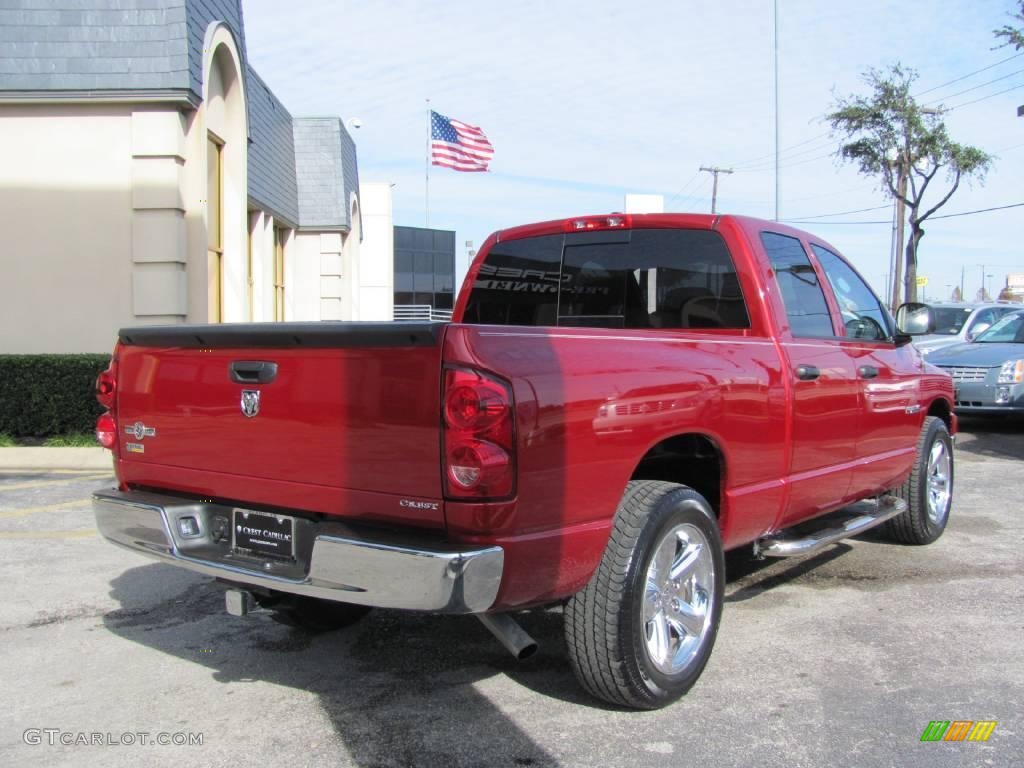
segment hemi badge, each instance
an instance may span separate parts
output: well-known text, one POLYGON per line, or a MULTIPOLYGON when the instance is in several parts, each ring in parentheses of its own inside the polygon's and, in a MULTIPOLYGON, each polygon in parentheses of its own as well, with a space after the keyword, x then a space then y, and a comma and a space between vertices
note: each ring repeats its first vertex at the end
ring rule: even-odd
POLYGON ((143 423, 138 421, 133 424, 127 425, 124 428, 124 432, 129 435, 140 441, 147 437, 156 437, 156 429, 152 427, 148 427, 143 423))
POLYGON ((140 443, 130 443, 130 442, 125 445, 127 452, 132 453, 144 453, 145 449, 144 445, 140 443))
POLYGON ((921 411, 922 407, 918 404, 919 405, 914 405, 910 406, 905 409, 907 414, 910 415, 915 414, 921 411))

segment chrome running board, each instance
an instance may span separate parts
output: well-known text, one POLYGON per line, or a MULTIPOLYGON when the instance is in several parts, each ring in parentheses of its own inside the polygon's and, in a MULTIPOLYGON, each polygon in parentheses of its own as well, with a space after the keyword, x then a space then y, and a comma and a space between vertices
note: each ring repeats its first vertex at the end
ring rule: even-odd
POLYGON ((893 496, 883 496, 876 499, 864 500, 822 518, 771 535, 755 542, 754 551, 756 557, 791 557, 812 555, 837 542, 863 533, 906 511, 907 505, 904 500, 893 496))

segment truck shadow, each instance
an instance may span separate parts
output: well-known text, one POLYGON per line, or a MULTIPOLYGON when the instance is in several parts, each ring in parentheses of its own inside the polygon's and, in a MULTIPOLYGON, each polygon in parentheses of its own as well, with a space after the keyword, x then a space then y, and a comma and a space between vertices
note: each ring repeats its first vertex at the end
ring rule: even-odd
MULTIPOLYGON (((524 667, 510 656, 475 618, 467 616, 438 616, 375 610, 354 627, 318 635, 277 623, 264 611, 241 619, 224 614, 222 589, 201 577, 182 594, 180 579, 167 580, 179 570, 163 564, 151 564, 129 570, 111 581, 111 595, 122 607, 103 615, 103 625, 112 633, 165 654, 208 667, 215 682, 232 686, 257 681, 316 694, 324 713, 356 766, 557 766, 558 761, 523 731, 490 700, 495 697, 514 710, 532 695, 501 683, 504 674, 522 686, 573 703, 596 705, 577 689, 561 641, 561 611, 537 610, 521 614, 522 625, 540 641, 542 650, 524 667)), ((276 719, 270 704, 262 714, 268 724, 276 719)))
POLYGON ((982 458, 995 458, 1024 460, 1024 416, 1016 414, 1009 414, 1003 417, 960 416, 960 431, 956 445, 957 451, 982 458))
MULTIPOLYGON (((575 680, 565 647, 560 606, 516 613, 517 621, 537 640, 540 650, 526 662, 516 661, 475 618, 377 610, 352 627, 330 633, 314 634, 275 622, 268 612, 258 612, 242 619, 224 613, 222 588, 201 576, 183 593, 177 568, 152 563, 127 571, 111 581, 111 595, 122 606, 103 615, 104 627, 118 636, 174 657, 209 668, 216 683, 233 684, 259 681, 316 694, 323 710, 357 766, 377 766, 439 764, 468 765, 555 766, 558 762, 494 705, 491 697, 516 710, 536 694, 573 705, 614 712, 618 709, 588 696, 575 680)), ((754 560, 746 550, 727 554, 727 603, 745 602, 772 589, 794 581, 846 554, 852 548, 842 544, 804 561, 754 560)))

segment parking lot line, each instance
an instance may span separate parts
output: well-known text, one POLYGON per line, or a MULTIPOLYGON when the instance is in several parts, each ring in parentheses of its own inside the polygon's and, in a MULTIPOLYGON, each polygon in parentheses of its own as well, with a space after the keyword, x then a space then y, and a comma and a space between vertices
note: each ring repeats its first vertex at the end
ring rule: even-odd
POLYGON ((0 511, 0 519, 5 519, 26 516, 34 514, 57 511, 76 506, 88 506, 91 500, 90 498, 84 498, 70 501, 41 506, 4 511, 0 511))
POLYGON ((113 476, 111 472, 106 472, 97 474, 81 475, 59 479, 10 484, 0 484, 0 493, 6 491, 21 490, 75 482, 82 480, 96 480, 113 476))
POLYGON ((0 540, 7 539, 38 539, 73 538, 83 538, 95 536, 99 532, 93 528, 88 530, 46 531, 8 531, 0 532, 0 540))

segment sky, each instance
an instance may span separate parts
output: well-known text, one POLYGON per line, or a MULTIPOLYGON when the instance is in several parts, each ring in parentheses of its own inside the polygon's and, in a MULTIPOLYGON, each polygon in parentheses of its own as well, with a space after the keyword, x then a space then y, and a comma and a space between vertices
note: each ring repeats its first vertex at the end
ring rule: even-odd
MULTIPOLYGON (((698 172, 701 165, 733 168, 734 174, 720 176, 717 211, 772 218, 775 210, 772 1, 756 0, 606 2, 602 0, 391 2, 242 0, 248 59, 293 115, 337 115, 362 122, 355 135, 361 180, 393 183, 394 224, 423 227, 426 220, 427 107, 483 129, 496 149, 489 173, 462 173, 439 167, 429 168, 429 225, 456 231, 457 261, 464 261, 466 240, 479 246, 492 231, 535 221, 622 210, 626 193, 662 194, 668 211, 710 211, 711 174, 698 172)), ((837 3, 820 0, 778 0, 779 100, 779 215, 835 245, 882 294, 890 262, 892 205, 877 181, 834 159, 837 144, 823 119, 840 96, 868 93, 862 73, 899 62, 916 70, 921 104, 954 108, 944 117, 952 138, 997 156, 983 183, 963 184, 939 215, 1024 203, 1024 118, 1015 114, 1024 101, 1024 53, 998 46, 993 30, 1009 22, 1017 4, 1008 0, 932 0, 927 3, 880 0, 837 3)), ((964 275, 965 297, 974 298, 984 276, 994 296, 1010 272, 1024 272, 1024 206, 927 222, 919 251, 919 274, 928 277, 927 298, 946 299, 964 275)))

